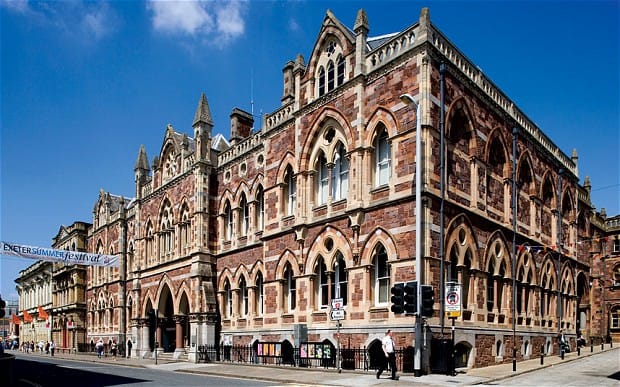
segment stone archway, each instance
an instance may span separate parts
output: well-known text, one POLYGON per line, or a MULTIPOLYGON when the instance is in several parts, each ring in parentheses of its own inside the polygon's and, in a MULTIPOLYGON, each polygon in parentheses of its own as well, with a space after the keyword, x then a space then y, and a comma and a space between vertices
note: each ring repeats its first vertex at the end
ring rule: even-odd
POLYGON ((173 352, 176 347, 176 329, 174 317, 174 305, 172 295, 168 285, 165 284, 160 294, 157 310, 157 324, 156 339, 159 348, 163 349, 163 352, 173 352))

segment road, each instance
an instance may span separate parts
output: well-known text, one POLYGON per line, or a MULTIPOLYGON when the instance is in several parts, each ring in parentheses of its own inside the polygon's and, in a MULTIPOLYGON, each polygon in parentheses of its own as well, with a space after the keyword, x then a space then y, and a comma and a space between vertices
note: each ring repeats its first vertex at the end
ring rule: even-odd
POLYGON ((620 386, 620 351, 616 350, 599 353, 595 356, 584 357, 570 362, 556 364, 550 367, 512 377, 486 385, 517 386, 614 386, 620 386))
POLYGON ((75 361, 57 358, 41 357, 34 358, 20 354, 16 354, 14 370, 14 381, 16 386, 21 387, 55 386, 70 387, 74 386, 78 387, 115 386, 146 386, 150 387, 163 386, 241 386, 274 386, 274 382, 267 382, 256 380, 241 379, 166 371, 164 366, 160 369, 131 367, 114 364, 75 361))

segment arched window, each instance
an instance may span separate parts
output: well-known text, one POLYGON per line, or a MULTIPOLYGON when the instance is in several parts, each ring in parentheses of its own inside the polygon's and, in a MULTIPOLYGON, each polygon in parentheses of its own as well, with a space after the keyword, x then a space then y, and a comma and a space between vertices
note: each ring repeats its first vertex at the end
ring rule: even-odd
POLYGON ((338 57, 337 64, 337 86, 341 86, 344 82, 345 74, 345 61, 343 56, 342 55, 338 57))
POLYGON ((248 313, 249 300, 248 299, 248 290, 245 278, 244 276, 241 276, 239 283, 239 296, 240 300, 239 305, 239 317, 246 317, 248 313))
POLYGON ((223 314, 224 318, 229 319, 231 318, 232 314, 232 293, 230 284, 228 280, 226 280, 224 285, 223 302, 223 314))
POLYGON ((335 74, 334 63, 330 60, 327 66, 327 90, 330 91, 334 89, 334 78, 335 74))
POLYGON ((242 194, 240 205, 242 218, 240 222, 240 232, 241 236, 246 236, 249 228, 249 209, 247 201, 245 194, 242 194))
POLYGON ((315 291, 317 303, 317 309, 323 309, 328 307, 329 303, 329 284, 327 272, 325 263, 323 258, 319 257, 316 264, 315 270, 316 280, 315 287, 315 291))
POLYGON ((321 96, 325 94, 325 71, 323 67, 321 66, 318 73, 318 78, 319 90, 318 95, 321 96))
POLYGON ((225 228, 224 232, 225 238, 226 241, 230 241, 232 238, 233 221, 233 217, 231 208, 229 200, 228 202, 227 200, 224 208, 225 228))
POLYGON ((346 199, 348 192, 349 161, 346 156, 346 151, 343 145, 339 143, 334 160, 334 165, 332 173, 332 196, 333 200, 346 199))
POLYGON ((294 215, 296 204, 296 182, 294 174, 291 166, 288 166, 285 173, 285 194, 286 206, 285 204, 286 211, 286 215, 289 216, 294 215))
POLYGON ((348 280, 346 268, 346 264, 342 255, 339 251, 335 257, 334 264, 334 280, 332 284, 332 298, 343 298, 343 305, 347 305, 348 293, 348 280))
POLYGON ((390 285, 390 273, 387 253, 383 245, 379 244, 376 248, 373 260, 374 270, 374 304, 385 304, 389 301, 390 285))
POLYGON ((261 272, 260 271, 257 275, 255 282, 256 286, 255 295, 255 303, 256 313, 258 316, 262 316, 263 314, 264 296, 263 281, 263 277, 261 272))
POLYGON ((151 222, 148 222, 147 226, 146 241, 146 261, 147 265, 153 262, 155 257, 154 250, 154 241, 153 226, 151 222))
POLYGON ((160 217, 159 243, 160 253, 160 257, 164 257, 172 253, 173 249, 174 238, 174 234, 172 214, 170 203, 167 200, 162 209, 160 217))
POLYGON ((384 127, 378 128, 378 130, 374 145, 375 147, 375 186, 388 185, 391 173, 391 147, 389 141, 388 134, 384 127))
POLYGON ((327 162, 322 152, 317 159, 317 175, 317 204, 320 205, 325 204, 327 201, 329 180, 329 175, 327 166, 327 162))
POLYGON ((285 290, 283 293, 284 295, 284 306, 287 312, 291 312, 295 310, 296 306, 296 285, 294 276, 293 271, 289 263, 287 265, 284 272, 285 290))
POLYGON ((182 210, 181 220, 180 225, 180 243, 182 248, 185 249, 189 247, 190 239, 190 226, 189 213, 189 209, 186 204, 184 204, 182 210))
POLYGON ((262 186, 259 186, 257 191, 256 198, 256 205, 257 207, 255 211, 255 223, 256 231, 263 230, 264 226, 264 194, 262 186))

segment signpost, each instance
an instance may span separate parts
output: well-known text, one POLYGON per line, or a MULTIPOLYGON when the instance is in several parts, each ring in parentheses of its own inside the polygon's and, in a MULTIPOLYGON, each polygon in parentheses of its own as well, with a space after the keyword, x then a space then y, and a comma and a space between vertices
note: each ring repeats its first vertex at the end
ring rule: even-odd
POLYGON ((335 298, 331 300, 331 306, 330 317, 332 321, 336 321, 337 325, 337 360, 336 358, 338 373, 341 373, 340 356, 340 329, 341 323, 339 322, 345 318, 345 312, 343 308, 344 300, 341 298, 335 298))
POLYGON ((452 322, 451 333, 451 352, 449 370, 450 376, 455 376, 455 356, 454 352, 455 338, 455 319, 461 316, 461 284, 454 282, 446 282, 445 297, 444 303, 446 316, 450 318, 452 322))

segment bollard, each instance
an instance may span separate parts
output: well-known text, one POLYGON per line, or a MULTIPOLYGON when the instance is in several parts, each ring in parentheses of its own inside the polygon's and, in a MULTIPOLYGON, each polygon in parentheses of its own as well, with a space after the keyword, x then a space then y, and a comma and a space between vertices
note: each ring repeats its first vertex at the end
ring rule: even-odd
POLYGON ((563 347, 560 351, 562 361, 563 359, 564 361, 564 358, 565 352, 563 347))
POLYGON ((601 345, 601 350, 604 350, 604 343, 602 340, 601 345))
POLYGON ((540 362, 541 365, 544 365, 544 345, 541 345, 541 349, 540 362))
POLYGON ((593 340, 591 340, 591 354, 593 351, 593 340))
POLYGON ((580 356, 580 351, 581 353, 580 347, 579 345, 577 348, 577 355, 580 356))

